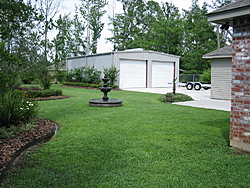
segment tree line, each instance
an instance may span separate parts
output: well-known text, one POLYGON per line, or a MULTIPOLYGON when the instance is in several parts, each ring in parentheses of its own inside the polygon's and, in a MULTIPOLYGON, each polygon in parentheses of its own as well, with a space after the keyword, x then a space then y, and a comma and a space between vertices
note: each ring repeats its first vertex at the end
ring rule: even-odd
MULTIPOLYGON (((60 11, 62 0, 0 0, 0 79, 1 90, 8 88, 16 82, 22 77, 29 76, 36 74, 42 83, 50 79, 48 68, 52 65, 56 73, 60 74, 60 70, 65 64, 65 58, 75 56, 93 54, 97 54, 97 44, 104 26, 101 18, 107 13, 106 8, 108 1, 104 0, 78 0, 82 3, 75 7, 75 12, 62 15, 60 11), (54 38, 49 38, 49 33, 53 30, 57 32, 54 38)), ((217 8, 228 3, 233 2, 233 0, 215 0, 212 5, 204 4, 200 7, 197 0, 193 0, 190 9, 181 11, 171 3, 167 2, 161 3, 151 0, 117 0, 117 3, 122 3, 122 13, 116 13, 114 9, 112 13, 108 15, 109 19, 110 30, 113 35, 106 39, 113 44, 113 51, 134 48, 143 48, 146 50, 153 50, 181 56, 180 68, 191 71, 202 72, 210 67, 210 62, 201 58, 203 54, 207 53, 216 49, 217 45, 217 39, 215 30, 215 26, 208 22, 206 17, 209 7, 217 8)), ((225 39, 221 37, 222 45, 225 39)))

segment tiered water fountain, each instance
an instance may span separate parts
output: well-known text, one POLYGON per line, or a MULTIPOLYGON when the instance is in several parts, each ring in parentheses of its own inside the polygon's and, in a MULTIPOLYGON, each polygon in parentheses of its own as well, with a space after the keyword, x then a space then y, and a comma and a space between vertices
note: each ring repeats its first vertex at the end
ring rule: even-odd
POLYGON ((104 93, 104 97, 103 95, 102 99, 91 99, 89 100, 89 104, 90 106, 99 107, 115 107, 122 106, 122 100, 116 99, 109 99, 107 95, 112 89, 112 87, 108 87, 108 82, 109 80, 106 75, 105 75, 103 79, 101 80, 104 82, 103 87, 98 88, 104 93))

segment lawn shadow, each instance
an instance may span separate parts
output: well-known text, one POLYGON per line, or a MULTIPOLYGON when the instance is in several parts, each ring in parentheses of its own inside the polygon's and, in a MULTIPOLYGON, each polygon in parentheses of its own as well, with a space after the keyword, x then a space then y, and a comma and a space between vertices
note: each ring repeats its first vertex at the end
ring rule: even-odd
POLYGON ((228 146, 230 145, 230 141, 229 137, 230 133, 230 119, 226 118, 226 119, 213 120, 204 122, 201 124, 206 125, 211 127, 215 127, 219 129, 221 133, 221 134, 226 141, 228 146))

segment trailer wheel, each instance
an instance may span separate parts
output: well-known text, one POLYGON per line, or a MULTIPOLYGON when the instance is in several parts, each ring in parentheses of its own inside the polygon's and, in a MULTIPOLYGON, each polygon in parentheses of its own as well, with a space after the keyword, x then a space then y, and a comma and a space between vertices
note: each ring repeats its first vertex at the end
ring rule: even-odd
POLYGON ((201 85, 198 83, 197 82, 194 86, 195 91, 196 90, 200 90, 201 89, 201 85))
POLYGON ((188 83, 186 86, 187 90, 192 90, 193 88, 193 84, 192 83, 188 83))

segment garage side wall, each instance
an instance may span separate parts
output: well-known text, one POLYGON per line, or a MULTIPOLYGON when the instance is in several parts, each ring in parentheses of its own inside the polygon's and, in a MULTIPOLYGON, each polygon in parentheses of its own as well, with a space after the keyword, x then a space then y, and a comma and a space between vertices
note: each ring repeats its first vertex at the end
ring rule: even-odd
POLYGON ((109 54, 101 54, 86 56, 77 57, 69 58, 67 60, 66 66, 67 70, 73 69, 76 68, 84 67, 85 66, 90 67, 94 66, 97 70, 102 72, 102 77, 103 75, 103 68, 109 68, 113 63, 113 54, 111 53, 107 53, 109 54))
POLYGON ((78 68, 86 66, 86 58, 84 57, 77 57, 73 58, 68 58, 66 62, 66 69, 69 70, 71 69, 78 68))
POLYGON ((230 100, 231 98, 231 66, 232 58, 223 58, 225 59, 219 58, 221 59, 213 59, 212 62, 211 84, 211 98, 214 99, 230 100))

